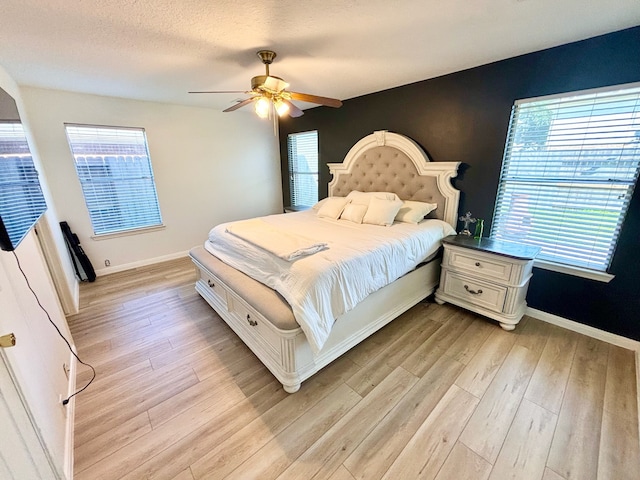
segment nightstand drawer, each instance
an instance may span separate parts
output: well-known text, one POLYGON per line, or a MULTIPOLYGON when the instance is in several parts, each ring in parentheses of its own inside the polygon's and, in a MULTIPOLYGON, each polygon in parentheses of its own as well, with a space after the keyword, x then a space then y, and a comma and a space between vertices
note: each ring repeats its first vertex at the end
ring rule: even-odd
POLYGON ((513 265, 511 262, 501 260, 494 255, 490 256, 483 255, 478 252, 470 251, 468 249, 460 250, 448 249, 445 260, 452 269, 463 270, 478 275, 497 280, 509 281, 512 273, 513 265))
POLYGON ((502 312, 504 305, 508 289, 505 287, 474 279, 464 277, 455 273, 448 271, 443 271, 443 284, 441 287, 444 293, 451 296, 456 297, 467 302, 483 307, 496 312, 502 312))

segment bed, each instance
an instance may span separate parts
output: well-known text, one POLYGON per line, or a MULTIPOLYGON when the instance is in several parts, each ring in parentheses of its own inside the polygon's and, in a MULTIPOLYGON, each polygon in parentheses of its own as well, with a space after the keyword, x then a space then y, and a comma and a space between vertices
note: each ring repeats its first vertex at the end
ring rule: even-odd
MULTIPOLYGON (((215 246, 216 238, 212 236, 204 245, 192 249, 190 255, 199 272, 195 289, 234 331, 272 373, 289 393, 296 393, 303 381, 432 293, 439 282, 440 260, 429 254, 418 265, 381 288, 377 287, 363 298, 356 299, 354 305, 346 305, 346 311, 329 319, 330 328, 318 340, 305 322, 298 322, 300 311, 287 292, 282 295, 269 286, 271 276, 259 277, 262 266, 243 272, 235 268, 234 258, 215 246)), ((441 225, 441 236, 450 235, 457 222, 459 192, 451 185, 451 179, 456 176, 459 162, 430 162, 425 152, 412 140, 402 135, 385 131, 378 131, 363 138, 352 147, 341 164, 328 164, 333 177, 328 188, 329 197, 351 197, 350 192, 388 192, 396 195, 402 200, 437 204, 437 208, 426 217, 435 220, 422 222, 416 227, 441 225)), ((292 264, 301 265, 333 261, 329 255, 338 250, 330 240, 330 248, 303 254, 303 260, 297 259, 292 264)), ((311 221, 315 211, 279 215, 262 219, 273 227, 284 222, 311 221)), ((224 229, 227 235, 233 233, 232 227, 215 227, 210 235, 223 235, 214 231, 224 229)), ((382 233, 394 228, 399 231, 405 227, 395 224, 390 228, 375 226, 382 233)), ((344 220, 335 220, 336 228, 344 228, 344 220)), ((306 234, 311 229, 303 226, 306 234)))

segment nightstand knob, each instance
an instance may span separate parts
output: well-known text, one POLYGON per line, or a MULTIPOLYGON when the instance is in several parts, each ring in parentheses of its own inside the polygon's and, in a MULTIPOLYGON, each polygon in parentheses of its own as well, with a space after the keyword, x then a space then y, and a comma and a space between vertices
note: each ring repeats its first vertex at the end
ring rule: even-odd
POLYGON ((482 266, 481 265, 480 262, 475 262, 475 266, 478 267, 482 266))
POLYGON ((247 320, 250 326, 257 326, 258 324, 258 322, 254 320, 251 319, 249 314, 247 314, 247 320))
POLYGON ((215 287, 215 283, 213 282, 209 279, 207 281, 209 287, 213 288, 215 287))
POLYGON ((476 290, 478 291, 471 290, 468 286, 469 285, 464 285, 465 290, 469 293, 473 295, 479 295, 483 293, 484 292, 480 289, 476 290))

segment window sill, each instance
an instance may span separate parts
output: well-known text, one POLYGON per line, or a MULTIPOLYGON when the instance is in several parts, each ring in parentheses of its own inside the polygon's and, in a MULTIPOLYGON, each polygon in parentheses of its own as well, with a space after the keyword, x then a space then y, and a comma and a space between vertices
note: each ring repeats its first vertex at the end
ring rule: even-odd
POLYGON ((142 234, 165 229, 167 227, 164 225, 159 225, 155 226, 141 228, 105 234, 92 235, 90 238, 97 241, 106 240, 121 237, 142 234))
POLYGON ((615 276, 609 273, 596 271, 579 267, 564 265, 543 260, 534 260, 534 267, 566 274, 598 281, 605 283, 609 283, 615 276))

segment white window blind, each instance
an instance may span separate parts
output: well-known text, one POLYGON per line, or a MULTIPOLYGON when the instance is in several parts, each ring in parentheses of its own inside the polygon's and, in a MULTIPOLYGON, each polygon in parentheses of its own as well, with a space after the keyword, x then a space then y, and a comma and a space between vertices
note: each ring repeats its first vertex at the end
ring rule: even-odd
POLYGON ((318 202, 318 131, 301 132, 288 135, 288 155, 290 186, 290 198, 291 206, 311 206, 318 202))
POLYGON ((47 208, 38 177, 30 151, 22 124, 18 122, 0 122, 0 216, 12 245, 17 246, 30 228, 40 217, 47 208))
POLYGON ((67 136, 95 234, 100 235, 127 231, 161 225, 162 221, 158 202, 153 173, 144 130, 137 128, 125 128, 76 125, 66 125, 67 136))
POLYGON ((604 272, 609 268, 623 222, 638 178, 640 158, 640 86, 615 90, 609 89, 519 101, 514 104, 505 150, 491 234, 492 238, 516 241, 541 247, 542 251, 538 258, 550 262, 604 272))

